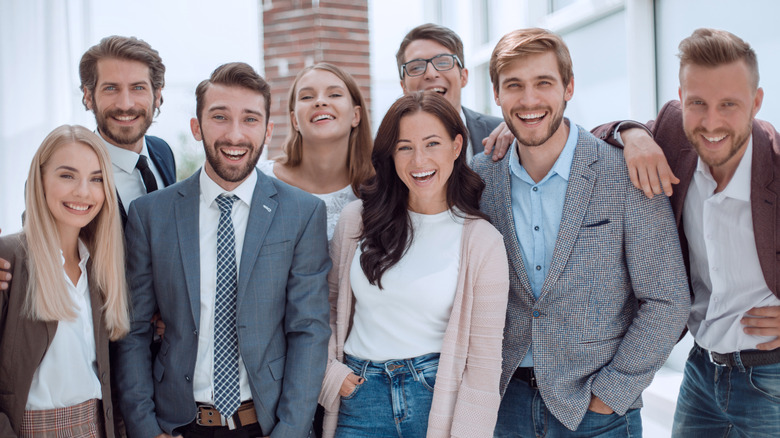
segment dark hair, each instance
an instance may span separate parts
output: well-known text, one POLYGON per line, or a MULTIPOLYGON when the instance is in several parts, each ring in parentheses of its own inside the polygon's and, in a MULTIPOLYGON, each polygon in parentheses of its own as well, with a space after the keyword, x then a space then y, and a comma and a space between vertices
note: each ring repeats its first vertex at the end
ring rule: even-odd
POLYGON ((758 65, 756 53, 749 44, 737 36, 727 31, 707 28, 698 28, 692 34, 679 43, 680 77, 684 66, 691 64, 706 67, 716 67, 742 60, 748 68, 754 89, 758 88, 759 78, 758 65))
MULTIPOLYGON (((370 161, 372 142, 372 134, 368 112, 368 107, 357 83, 351 75, 336 65, 322 62, 302 69, 297 75, 290 88, 288 96, 288 114, 294 113, 295 109, 298 82, 307 73, 314 70, 323 70, 331 73, 344 82, 354 105, 360 106, 360 120, 358 126, 351 129, 349 137, 349 145, 347 157, 347 165, 350 183, 354 193, 358 195, 360 186, 374 173, 370 161)), ((290 129, 282 147, 284 155, 277 160, 291 167, 296 167, 300 165, 303 159, 303 137, 297 129, 290 129)))
MULTIPOLYGON (((82 92, 88 91, 94 97, 94 93, 97 82, 97 64, 100 59, 115 59, 137 61, 148 66, 151 85, 155 94, 165 86, 164 74, 166 69, 157 51, 144 41, 133 37, 125 37, 113 35, 102 39, 98 44, 91 47, 83 54, 79 66, 79 71, 81 83, 80 88, 82 92)), ((83 96, 82 101, 85 108, 89 109, 83 96)), ((160 107, 164 99, 160 95, 160 107)), ((159 105, 156 109, 159 115, 159 105)))
POLYGON ((204 80, 200 82, 196 89, 196 116, 200 122, 205 99, 205 94, 211 84, 220 84, 220 85, 241 87, 262 94, 265 100, 265 122, 267 126, 270 113, 271 96, 269 84, 248 64, 241 62, 234 62, 221 65, 214 70, 209 79, 204 80))
POLYGON ((568 86, 573 76, 572 60, 567 46, 561 37, 547 30, 539 28, 531 28, 512 31, 501 38, 492 52, 489 65, 489 75, 494 87, 494 91, 498 92, 500 86, 499 81, 499 74, 508 65, 516 60, 525 58, 530 55, 551 52, 555 54, 559 70, 564 87, 568 86))
POLYGON ((402 41, 396 55, 397 64, 399 72, 400 78, 403 79, 403 72, 402 65, 406 62, 404 50, 414 41, 419 40, 429 40, 437 42, 449 50, 458 57, 463 67, 465 67, 465 62, 463 44, 461 39, 455 32, 448 28, 443 26, 431 23, 427 23, 419 26, 408 32, 402 41))
POLYGON ((459 134, 464 139, 459 156, 455 160, 452 172, 447 182, 446 197, 448 207, 458 217, 476 217, 487 219, 486 215, 479 210, 479 201, 485 186, 480 176, 470 169, 466 161, 466 151, 468 147, 468 137, 467 130, 459 114, 444 97, 430 91, 412 93, 397 100, 387 112, 379 127, 374 144, 372 159, 376 174, 360 191, 363 202, 360 265, 370 284, 381 287, 381 276, 401 259, 411 244, 413 235, 408 208, 409 190, 397 175, 393 158, 399 135, 400 119, 422 112, 433 115, 440 120, 453 141, 459 134))

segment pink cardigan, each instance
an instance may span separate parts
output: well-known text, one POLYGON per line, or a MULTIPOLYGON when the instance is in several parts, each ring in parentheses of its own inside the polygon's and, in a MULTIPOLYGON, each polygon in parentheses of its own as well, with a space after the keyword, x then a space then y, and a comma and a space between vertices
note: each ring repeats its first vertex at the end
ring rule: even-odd
MULTIPOLYGON (((481 219, 466 219, 461 242, 461 254, 457 289, 449 322, 445 332, 436 380, 427 433, 427 437, 492 437, 500 402, 499 385, 502 361, 502 343, 509 287, 508 264, 502 236, 491 224, 481 219)), ((329 289, 331 337, 329 344, 329 360, 319 400, 325 411, 323 438, 334 437, 340 401, 339 391, 344 379, 352 372, 344 363, 344 345, 351 327, 354 308, 354 302, 349 279, 349 271, 358 243, 356 237, 360 233, 362 205, 360 201, 354 201, 344 208, 332 240, 331 253, 333 267, 328 277, 329 289)))

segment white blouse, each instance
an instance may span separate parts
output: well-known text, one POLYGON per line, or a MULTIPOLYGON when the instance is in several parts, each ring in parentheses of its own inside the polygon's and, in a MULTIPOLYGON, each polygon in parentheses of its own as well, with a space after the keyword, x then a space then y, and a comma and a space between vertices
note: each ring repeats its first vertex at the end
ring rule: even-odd
POLYGON ((343 348, 346 353, 359 358, 376 361, 409 358, 441 351, 444 335, 450 316, 456 292, 460 258, 460 247, 464 220, 447 211, 432 215, 419 214, 409 211, 414 232, 411 246, 398 263, 386 270, 381 279, 383 290, 369 283, 360 265, 361 250, 358 245, 350 270, 350 281, 355 300, 353 326, 343 348))
MULTIPOLYGON (((334 231, 342 210, 349 203, 357 199, 350 185, 335 192, 324 194, 312 194, 325 202, 327 211, 327 233, 328 241, 331 241, 334 231)), ((272 177, 277 178, 273 171, 274 164, 277 163, 273 160, 262 160, 258 162, 257 167, 262 173, 272 177)))
POLYGON ((77 315, 73 321, 59 321, 54 338, 34 374, 27 400, 25 410, 46 410, 73 406, 91 399, 102 399, 101 385, 97 375, 96 350, 93 321, 86 266, 89 254, 85 245, 79 240, 78 246, 79 250, 81 274, 75 286, 65 273, 63 256, 63 273, 68 292, 77 315))

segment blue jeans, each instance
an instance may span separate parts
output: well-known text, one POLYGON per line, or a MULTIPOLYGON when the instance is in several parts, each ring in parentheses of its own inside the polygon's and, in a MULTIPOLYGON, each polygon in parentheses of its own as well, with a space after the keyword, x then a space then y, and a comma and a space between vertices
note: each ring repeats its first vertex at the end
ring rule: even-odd
POLYGON ((594 438, 641 437, 642 431, 640 409, 632 409, 622 416, 615 413, 607 415, 587 411, 576 431, 571 431, 558 421, 546 407, 538 389, 531 388, 528 383, 512 378, 509 383, 499 409, 497 425, 494 434, 495 438, 521 437, 528 438, 547 437, 551 438, 562 437, 594 438))
POLYGON ((425 437, 432 400, 439 358, 439 353, 432 353, 413 358, 379 362, 367 361, 346 355, 345 362, 355 374, 366 379, 349 396, 341 397, 337 428, 335 434, 336 438, 366 437, 404 437, 408 438, 425 437))
POLYGON ((685 367, 683 380, 678 397, 673 426, 673 437, 704 437, 708 438, 735 437, 745 437, 756 438, 780 436, 780 364, 749 367, 739 366, 731 368, 712 364, 705 350, 694 344, 685 367))

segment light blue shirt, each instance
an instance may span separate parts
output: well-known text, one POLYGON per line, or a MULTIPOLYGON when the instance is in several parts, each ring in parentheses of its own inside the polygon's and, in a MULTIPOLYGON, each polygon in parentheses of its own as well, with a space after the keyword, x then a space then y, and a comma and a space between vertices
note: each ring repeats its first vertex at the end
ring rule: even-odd
MULTIPOLYGON (((517 238, 521 248, 523 261, 534 296, 538 299, 541 295, 543 284, 550 267, 560 225, 573 158, 578 138, 578 126, 565 119, 570 128, 569 136, 564 147, 552 168, 544 178, 537 183, 531 178, 520 162, 516 141, 511 149, 510 166, 511 204, 517 238)), ((533 367, 532 347, 529 350, 519 367, 533 367)))

